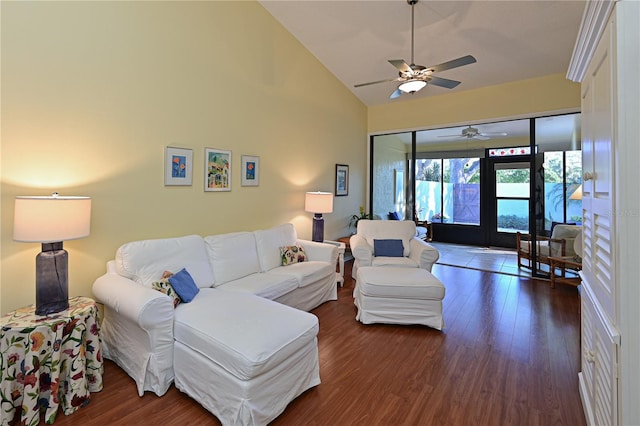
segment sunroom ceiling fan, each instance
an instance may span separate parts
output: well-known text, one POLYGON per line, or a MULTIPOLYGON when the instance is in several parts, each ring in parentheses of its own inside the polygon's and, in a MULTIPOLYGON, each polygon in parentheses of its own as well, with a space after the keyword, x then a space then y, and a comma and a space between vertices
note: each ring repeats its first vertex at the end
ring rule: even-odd
POLYGON ((406 93, 414 93, 419 91, 428 84, 451 89, 455 88, 461 82, 453 80, 437 77, 433 75, 434 73, 470 64, 475 63, 476 59, 470 55, 465 56, 433 66, 426 67, 414 64, 414 6, 420 0, 406 0, 411 7, 411 64, 407 64, 403 59, 396 59, 388 60, 391 64, 399 70, 399 77, 371 82, 358 84, 355 85, 356 88, 381 83, 395 81, 400 82, 396 90, 390 95, 390 99, 394 99, 406 93))
POLYGON ((503 132, 480 132, 478 129, 471 126, 466 127, 468 128, 464 128, 460 134, 450 135, 441 135, 437 137, 446 138, 473 139, 483 140, 487 140, 492 137, 503 136, 507 136, 507 133, 503 132))

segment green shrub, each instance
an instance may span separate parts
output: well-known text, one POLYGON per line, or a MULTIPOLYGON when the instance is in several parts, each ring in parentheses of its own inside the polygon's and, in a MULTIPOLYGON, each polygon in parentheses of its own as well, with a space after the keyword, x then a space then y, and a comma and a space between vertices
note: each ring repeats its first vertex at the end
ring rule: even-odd
POLYGON ((528 229, 528 220, 527 218, 514 215, 502 215, 498 217, 497 225, 498 223, 498 228, 511 229, 521 230, 522 229, 528 229))

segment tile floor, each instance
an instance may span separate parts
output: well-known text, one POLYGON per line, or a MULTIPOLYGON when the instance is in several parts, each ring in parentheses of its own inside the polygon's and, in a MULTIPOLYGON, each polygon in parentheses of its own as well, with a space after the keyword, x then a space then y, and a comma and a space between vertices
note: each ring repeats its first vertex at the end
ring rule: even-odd
POLYGON ((530 277, 532 273, 526 268, 518 268, 517 263, 517 255, 515 249, 492 247, 469 246, 438 242, 429 243, 440 251, 440 257, 437 263, 440 264, 494 272, 512 275, 530 277))

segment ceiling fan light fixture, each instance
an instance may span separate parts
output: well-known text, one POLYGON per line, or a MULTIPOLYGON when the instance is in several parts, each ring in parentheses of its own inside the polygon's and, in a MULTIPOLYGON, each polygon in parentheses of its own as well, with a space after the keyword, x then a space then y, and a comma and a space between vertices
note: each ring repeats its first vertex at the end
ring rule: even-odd
POLYGON ((399 90, 405 93, 413 93, 419 91, 427 85, 427 81, 416 79, 410 79, 400 84, 398 87, 399 90))

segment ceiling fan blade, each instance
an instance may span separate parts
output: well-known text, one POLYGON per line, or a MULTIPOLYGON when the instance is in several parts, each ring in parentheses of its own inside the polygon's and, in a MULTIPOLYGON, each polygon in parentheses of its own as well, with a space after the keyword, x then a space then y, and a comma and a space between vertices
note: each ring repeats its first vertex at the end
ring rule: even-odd
POLYGON ((414 72, 411 68, 404 60, 400 59, 397 59, 393 60, 388 60, 389 64, 390 63, 400 71, 400 72, 405 73, 411 74, 414 72))
POLYGON ((487 137, 494 136, 507 136, 507 133, 505 132, 481 132, 480 135, 483 136, 487 137))
POLYGON ((354 85, 355 88, 365 86, 382 83, 387 82, 396 81, 400 81, 400 79, 398 78, 395 78, 391 79, 387 79, 376 81, 358 84, 354 85))
POLYGON ((425 67, 433 72, 438 72, 470 64, 475 63, 476 59, 470 55, 462 57, 443 63, 433 66, 425 67))
POLYGON ((477 134, 479 135, 476 135, 472 137, 473 139, 484 140, 489 140, 490 138, 483 135, 477 134))
POLYGON ((450 89, 454 88, 462 82, 438 77, 431 75, 429 75, 429 76, 425 78, 430 84, 450 89))
POLYGON ((396 89, 389 97, 390 99, 394 99, 399 97, 404 93, 398 89, 396 89))
POLYGON ((455 134, 457 135, 440 135, 436 137, 443 138, 463 138, 465 137, 459 134, 455 134))

